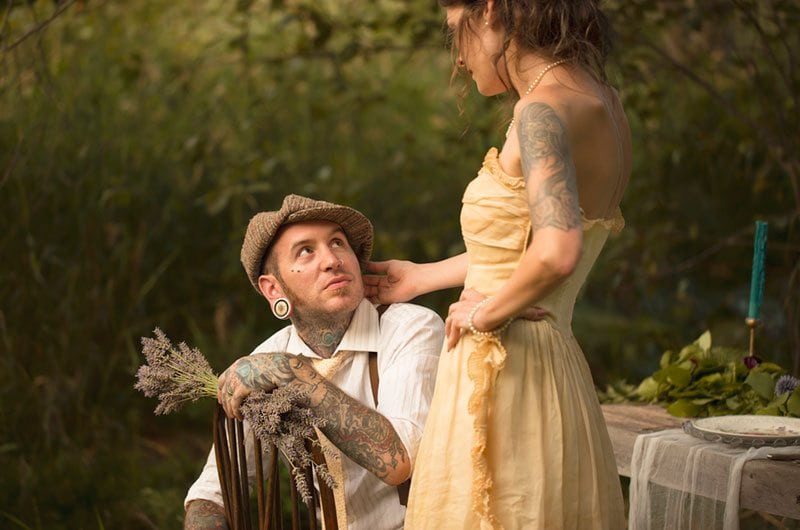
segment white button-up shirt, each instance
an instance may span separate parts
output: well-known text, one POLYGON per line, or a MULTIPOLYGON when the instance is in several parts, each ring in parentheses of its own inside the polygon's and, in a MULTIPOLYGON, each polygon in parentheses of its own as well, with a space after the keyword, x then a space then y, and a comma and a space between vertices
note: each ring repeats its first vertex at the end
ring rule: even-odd
MULTIPOLYGON (((375 409, 369 373, 368 352, 377 352, 379 382, 377 411, 387 418, 403 443, 413 464, 432 397, 439 355, 444 337, 443 321, 431 310, 412 304, 393 304, 380 316, 370 301, 364 300, 357 308, 350 325, 333 355, 341 351, 364 352, 352 356, 328 379, 337 387, 366 406, 375 409)), ((341 461, 345 476, 345 496, 349 530, 386 530, 402 528, 406 508, 399 503, 397 488, 387 484, 342 454, 341 461)), ((196 499, 205 499, 223 505, 213 448, 202 473, 189 490, 184 505, 196 499)), ((314 358, 320 358, 303 341, 291 325, 276 333, 257 347, 252 353, 282 351, 314 358)))

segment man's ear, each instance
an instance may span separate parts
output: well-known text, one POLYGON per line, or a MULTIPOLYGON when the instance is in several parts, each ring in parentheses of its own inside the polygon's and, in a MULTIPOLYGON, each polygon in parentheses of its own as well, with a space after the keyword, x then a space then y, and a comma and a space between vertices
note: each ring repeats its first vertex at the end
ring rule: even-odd
POLYGON ((271 274, 264 274, 258 277, 258 284, 259 290, 262 294, 271 304, 277 299, 285 296, 283 289, 275 276, 271 274))

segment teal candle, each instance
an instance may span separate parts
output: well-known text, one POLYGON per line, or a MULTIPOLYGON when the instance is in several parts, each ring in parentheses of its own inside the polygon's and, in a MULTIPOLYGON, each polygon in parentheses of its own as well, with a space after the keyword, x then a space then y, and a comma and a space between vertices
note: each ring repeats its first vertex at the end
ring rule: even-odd
POLYGON ((751 278, 751 285, 748 314, 748 318, 758 320, 763 297, 765 279, 765 256, 767 239, 768 223, 763 221, 756 221, 755 228, 752 271, 751 278))

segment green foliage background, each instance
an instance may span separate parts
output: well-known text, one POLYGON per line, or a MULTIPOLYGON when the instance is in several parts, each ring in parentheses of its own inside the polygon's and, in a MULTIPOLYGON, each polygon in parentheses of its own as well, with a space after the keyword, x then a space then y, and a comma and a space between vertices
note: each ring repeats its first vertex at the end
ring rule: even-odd
MULTIPOLYGON (((458 220, 460 194, 490 145, 499 145, 509 110, 502 100, 480 98, 472 89, 462 100, 450 82, 451 63, 441 30, 441 13, 433 0, 286 0, 19 1, 0 0, 0 351, 0 526, 15 528, 179 528, 183 494, 201 466, 210 442, 211 403, 197 404, 176 417, 154 417, 153 403, 133 391, 133 375, 140 362, 138 339, 160 325, 170 337, 198 346, 220 371, 277 327, 264 302, 253 293, 237 261, 246 220, 256 211, 275 207, 286 193, 294 192, 347 203, 367 213, 376 226, 376 258, 441 259, 461 249, 458 220)), ((624 99, 634 133, 635 172, 623 205, 628 227, 609 243, 577 307, 574 325, 600 386, 619 377, 637 381, 658 367, 662 351, 676 348, 711 328, 717 344, 744 347, 754 219, 770 221, 766 291, 757 353, 797 374, 800 367, 800 142, 798 48, 799 8, 791 1, 706 0, 702 1, 610 0, 604 2, 619 34, 608 74, 624 99)), ((443 311, 457 291, 427 296, 419 301, 443 311)))

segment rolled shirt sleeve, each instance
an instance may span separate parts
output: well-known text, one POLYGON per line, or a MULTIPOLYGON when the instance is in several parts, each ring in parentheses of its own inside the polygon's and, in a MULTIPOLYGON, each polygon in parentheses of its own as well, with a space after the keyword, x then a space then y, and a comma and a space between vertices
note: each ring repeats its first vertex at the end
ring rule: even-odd
POLYGON ((198 478, 189 489, 184 501, 184 508, 193 500, 208 500, 223 507, 223 500, 219 481, 214 449, 213 445, 205 465, 198 478))

